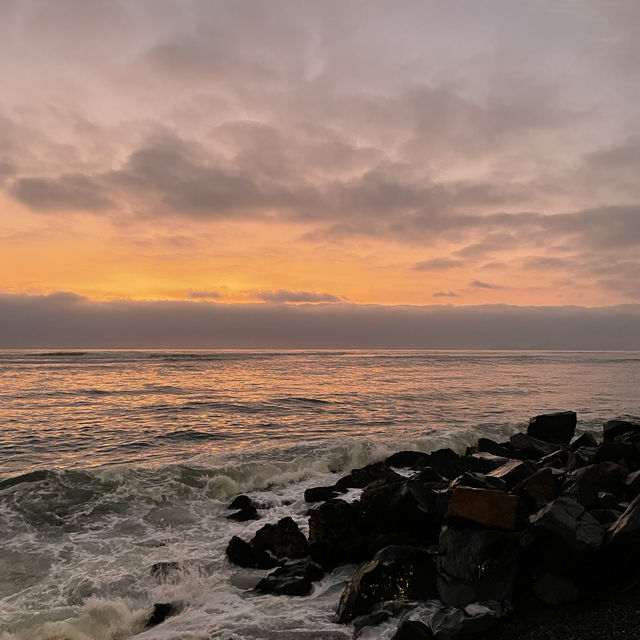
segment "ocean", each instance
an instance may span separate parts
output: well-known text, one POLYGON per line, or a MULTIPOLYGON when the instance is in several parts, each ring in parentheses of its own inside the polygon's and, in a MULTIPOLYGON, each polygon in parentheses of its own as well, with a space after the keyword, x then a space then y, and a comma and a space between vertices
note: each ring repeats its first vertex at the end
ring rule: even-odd
MULTIPOLYGON (((620 417, 640 419, 640 352, 492 351, 89 351, 80 352, 0 351, 0 640, 115 640, 135 637, 141 640, 210 639, 348 639, 353 629, 331 622, 338 598, 354 567, 342 567, 315 584, 312 595, 302 598, 256 594, 251 588, 266 571, 235 568, 225 560, 224 549, 233 534, 249 539, 260 526, 289 515, 307 532, 305 488, 333 483, 339 475, 403 449, 433 450, 445 446, 461 451, 482 436, 500 440, 525 427, 530 415, 567 408, 578 412, 578 431, 599 431, 604 420, 620 417), (228 502, 238 493, 247 493, 266 506, 259 521, 241 523, 226 520, 228 502), (143 630, 154 602, 181 601, 182 611, 155 628, 143 630), (149 568, 159 561, 179 561, 184 569, 168 583, 159 583, 149 568)), ((390 625, 368 630, 361 638, 387 638, 393 633, 390 625)))

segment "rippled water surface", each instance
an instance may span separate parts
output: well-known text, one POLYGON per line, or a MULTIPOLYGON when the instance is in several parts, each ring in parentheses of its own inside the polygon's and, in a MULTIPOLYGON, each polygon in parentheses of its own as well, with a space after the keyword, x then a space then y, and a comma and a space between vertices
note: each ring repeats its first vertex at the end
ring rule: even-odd
POLYGON ((530 415, 554 409, 576 409, 581 429, 598 430, 603 419, 640 416, 640 352, 148 352, 64 352, 4 351, 0 353, 0 576, 0 639, 90 639, 145 638, 350 638, 351 631, 330 621, 349 568, 326 577, 308 598, 277 598, 255 595, 249 588, 256 580, 255 572, 233 569, 224 558, 224 547, 234 533, 248 538, 261 525, 289 514, 306 529, 304 487, 333 482, 339 473, 404 448, 464 447, 482 435, 502 439, 525 425, 530 415), (269 505, 260 522, 245 524, 226 521, 228 497, 245 490, 269 505), (151 632, 139 632, 153 602, 181 600, 183 612, 151 632), (175 584, 157 584, 148 569, 159 560, 185 561, 187 568, 175 584))

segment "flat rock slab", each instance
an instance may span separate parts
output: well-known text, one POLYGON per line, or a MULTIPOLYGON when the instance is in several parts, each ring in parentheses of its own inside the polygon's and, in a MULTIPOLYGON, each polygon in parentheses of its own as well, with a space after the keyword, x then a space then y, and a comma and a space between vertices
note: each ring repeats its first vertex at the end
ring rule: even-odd
POLYGON ((454 491, 449 505, 448 518, 461 518, 481 525, 498 527, 508 530, 514 529, 516 524, 516 510, 518 503, 518 497, 502 491, 461 487, 457 487, 454 491))

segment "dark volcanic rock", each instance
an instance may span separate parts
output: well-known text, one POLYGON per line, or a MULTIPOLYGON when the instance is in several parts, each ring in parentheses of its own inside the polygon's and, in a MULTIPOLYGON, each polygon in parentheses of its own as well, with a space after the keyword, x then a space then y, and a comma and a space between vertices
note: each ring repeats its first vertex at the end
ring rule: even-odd
POLYGON ((341 564, 363 561, 365 552, 361 534, 361 516, 359 503, 348 503, 342 500, 331 500, 310 511, 309 526, 309 545, 311 558, 325 568, 332 569, 341 564))
POLYGON ((169 603, 154 603, 152 612, 146 624, 146 629, 157 625, 163 622, 166 618, 178 614, 182 607, 182 603, 173 602, 169 603))
POLYGON ((518 497, 502 491, 498 491, 463 487, 457 487, 449 504, 448 519, 461 519, 481 525, 498 527, 508 530, 514 529, 516 522, 516 510, 518 502, 518 497))
POLYGON ((434 637, 429 627, 421 622, 413 620, 407 620, 399 626, 391 640, 433 640, 434 637))
POLYGON ((256 548, 250 544, 235 535, 230 541, 226 550, 226 554, 231 562, 241 567, 249 568, 270 569, 279 566, 280 562, 265 551, 256 548))
POLYGON ((153 564, 150 569, 151 576, 161 583, 175 583, 179 581, 183 566, 181 563, 174 561, 168 562, 158 562, 153 564))
POLYGON ((541 469, 515 485, 514 491, 520 495, 525 494, 536 504, 544 505, 558 497, 558 490, 554 474, 551 468, 547 467, 541 469))
POLYGON ((478 452, 468 457, 467 461, 469 470, 487 474, 488 473, 502 466, 509 460, 504 457, 495 455, 487 452, 478 452))
POLYGON ((596 505, 600 492, 609 490, 619 492, 627 475, 627 470, 616 463, 610 462, 601 462, 601 463, 581 468, 568 474, 564 486, 564 491, 574 496, 580 504, 587 508, 596 505))
POLYGON ((260 591, 277 595, 300 596, 305 596, 309 594, 312 588, 312 582, 322 579, 323 573, 321 567, 314 563, 309 561, 305 560, 287 564, 277 569, 259 582, 255 588, 260 591))
POLYGON ((575 412, 571 411, 565 411, 556 413, 539 415, 530 419, 526 434, 547 442, 564 444, 568 445, 574 436, 577 422, 577 417, 575 412))
POLYGON ((477 635, 495 627, 499 620, 498 608, 483 605, 479 603, 473 603, 463 608, 451 607, 441 609, 429 617, 429 625, 435 640, 455 640, 461 638, 467 638, 477 635))
POLYGON ((572 441, 569 448, 574 451, 582 447, 596 448, 598 446, 598 442, 592 434, 588 433, 584 433, 580 436, 572 441))
POLYGON ((226 518, 230 520, 241 521, 257 520, 260 516, 258 514, 257 508, 252 505, 247 507, 243 507, 241 510, 231 514, 226 518))
POLYGON ((357 617, 371 612, 376 604, 388 600, 407 599, 429 599, 437 596, 435 563, 431 554, 424 549, 404 546, 390 546, 379 551, 372 560, 360 566, 347 585, 341 597, 336 616, 336 622, 347 623, 357 617))
POLYGON ((277 558, 301 558, 307 555, 309 550, 308 543, 306 538, 292 518, 286 517, 280 520, 275 524, 267 524, 257 531, 254 537, 251 541, 251 545, 255 548, 259 550, 272 552, 277 558))
POLYGON ((466 471, 466 461, 452 450, 448 449, 440 449, 428 454, 428 458, 426 465, 430 467, 443 477, 449 479, 455 478, 466 471))
POLYGON ((603 436, 605 440, 609 440, 627 433, 634 432, 640 432, 640 424, 623 420, 611 420, 604 423, 603 428, 603 436))
POLYGON ((581 553, 597 550, 600 546, 604 538, 605 531, 598 521, 591 515, 574 498, 562 496, 549 504, 530 518, 532 525, 553 534, 565 542, 574 552, 581 553))
POLYGON ((477 447, 479 452, 486 452, 498 456, 509 458, 515 458, 516 456, 514 451, 511 447, 509 443, 497 443, 492 440, 485 438, 479 438, 477 447))
POLYGON ((306 489, 304 493, 304 498, 306 502, 311 503, 331 500, 341 493, 341 491, 332 486, 324 487, 323 485, 319 487, 314 487, 306 489))
POLYGON ((371 464, 361 468, 352 470, 348 475, 342 478, 335 483, 335 488, 339 490, 345 490, 351 488, 363 488, 377 480, 391 481, 403 478, 384 463, 379 463, 371 464))
POLYGON ((384 461, 386 465, 403 468, 413 468, 415 469, 424 467, 428 463, 429 457, 427 453, 416 451, 400 451, 390 456, 384 461))
POLYGON ((596 456, 597 448, 583 446, 570 453, 566 462, 567 470, 571 471, 588 466, 594 463, 596 456))
POLYGON ((497 478, 503 480, 509 488, 517 483, 531 476, 536 470, 536 465, 529 461, 510 460, 489 473, 487 477, 497 478))
POLYGON ((477 472, 466 472, 452 481, 447 487, 448 492, 462 486, 481 489, 496 490, 500 491, 506 489, 506 483, 501 479, 488 476, 488 475, 477 472))
POLYGON ((229 509, 242 509, 250 507, 255 507, 257 506, 249 496, 245 495, 237 495, 227 507, 229 509))
POLYGON ((550 443, 527 434, 517 433, 510 437, 510 443, 520 458, 527 459, 537 460, 557 451, 557 444, 550 443))
POLYGON ((518 552, 518 541, 516 535, 496 530, 470 530, 446 528, 441 533, 438 560, 438 589, 441 599, 446 605, 465 606, 473 602, 492 600, 502 601, 511 600, 515 582, 518 552))
POLYGON ((563 468, 567 465, 570 452, 564 448, 553 452, 539 459, 538 463, 540 467, 548 467, 560 469, 563 468))

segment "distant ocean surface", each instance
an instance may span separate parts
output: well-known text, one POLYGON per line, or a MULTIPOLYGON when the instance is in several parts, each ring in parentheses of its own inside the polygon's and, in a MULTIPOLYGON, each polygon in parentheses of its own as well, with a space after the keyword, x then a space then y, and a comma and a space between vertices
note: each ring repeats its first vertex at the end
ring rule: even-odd
MULTIPOLYGON (((257 595, 249 589, 265 572, 235 568, 224 559, 224 548, 233 534, 249 539, 261 525, 289 515, 307 530, 305 487, 333 483, 340 474, 403 449, 433 450, 447 445, 461 451, 482 436, 501 440, 524 427, 530 415, 569 408, 578 412, 580 431, 599 431, 602 421, 615 417, 640 418, 640 352, 462 351, 251 351, 88 351, 84 352, 0 351, 0 640, 119 640, 136 635, 140 640, 298 638, 351 638, 352 630, 330 621, 350 569, 341 569, 317 583, 309 598, 257 595), (236 523, 226 520, 228 499, 244 491, 271 507, 258 522, 236 523), (183 601, 182 612, 154 629, 141 631, 153 602, 183 601), (173 584, 159 584, 150 574, 149 567, 157 561, 182 561, 186 569, 173 584)), ((392 630, 383 626, 361 637, 386 638, 392 630)))

